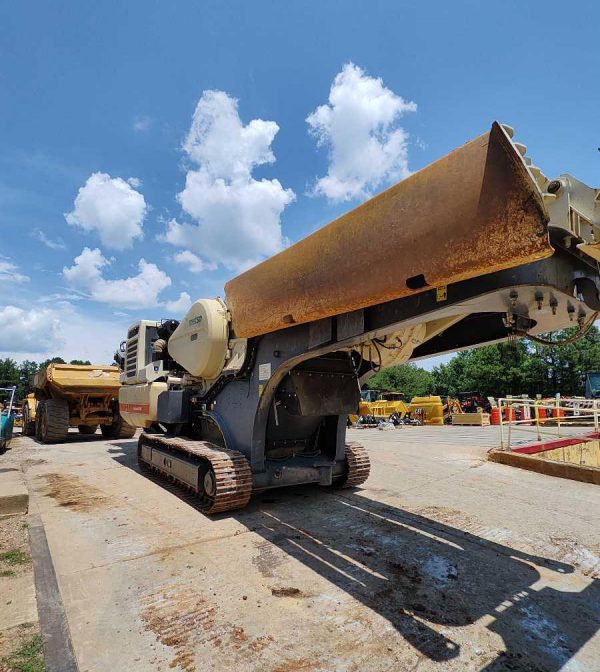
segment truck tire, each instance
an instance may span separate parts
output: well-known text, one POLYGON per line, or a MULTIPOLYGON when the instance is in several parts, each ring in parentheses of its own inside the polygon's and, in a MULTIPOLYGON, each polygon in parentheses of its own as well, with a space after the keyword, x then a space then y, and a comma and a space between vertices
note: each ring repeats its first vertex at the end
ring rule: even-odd
POLYGON ((35 435, 36 431, 36 424, 35 420, 30 420, 30 413, 28 404, 24 403, 22 410, 22 414, 23 418, 22 423, 22 434, 25 436, 31 436, 35 435))
POLYGON ((78 430, 80 434, 87 435, 92 435, 96 433, 97 427, 97 426, 82 425, 78 425, 78 430))
POLYGON ((120 415, 109 425, 101 425, 101 431, 104 438, 111 439, 128 439, 133 437, 137 428, 125 422, 120 415))
POLYGON ((68 401, 61 399, 48 399, 39 402, 37 410, 36 427, 36 434, 38 439, 44 443, 50 443, 61 442, 66 440, 69 428, 69 412, 68 401))

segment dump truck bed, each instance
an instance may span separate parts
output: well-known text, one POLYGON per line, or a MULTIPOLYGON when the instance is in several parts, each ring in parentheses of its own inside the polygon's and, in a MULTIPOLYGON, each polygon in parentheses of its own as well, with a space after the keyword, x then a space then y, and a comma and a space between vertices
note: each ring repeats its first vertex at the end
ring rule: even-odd
POLYGON ((344 313, 497 271, 526 264, 552 255, 547 229, 548 218, 541 192, 518 149, 504 128, 496 122, 488 132, 373 198, 287 249, 228 282, 224 290, 237 337, 252 337, 290 326, 344 313))
POLYGON ((64 393, 87 393, 92 392, 105 394, 113 392, 117 396, 120 385, 119 378, 119 370, 117 366, 87 365, 51 364, 34 376, 34 388, 42 390, 48 386, 53 387, 64 393))

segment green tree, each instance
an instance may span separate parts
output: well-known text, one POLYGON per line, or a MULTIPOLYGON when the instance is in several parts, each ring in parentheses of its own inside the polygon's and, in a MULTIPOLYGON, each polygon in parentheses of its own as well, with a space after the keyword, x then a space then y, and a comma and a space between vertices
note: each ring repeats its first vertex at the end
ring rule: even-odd
POLYGON ((25 360, 19 365, 19 378, 17 386, 16 397, 17 401, 23 399, 31 390, 31 379, 38 370, 38 365, 35 361, 25 360))
POLYGON ((524 390, 524 376, 523 367, 529 356, 527 343, 520 342, 496 344, 458 353, 452 360, 433 369, 434 390, 438 394, 456 396, 459 392, 476 391, 486 396, 496 396, 508 394, 521 394, 524 390))
POLYGON ((43 362, 39 364, 39 370, 41 370, 45 368, 50 364, 54 363, 61 364, 66 364, 65 360, 59 357, 53 357, 55 358, 48 359, 43 362))
POLYGON ((82 360, 74 359, 69 362, 69 364, 74 365, 89 365, 92 363, 88 360, 82 360))
MULTIPOLYGON (((525 379, 531 395, 537 393, 547 396, 560 393, 564 396, 582 395, 584 392, 586 372, 600 370, 600 332, 596 327, 592 327, 585 337, 567 345, 561 345, 551 346, 532 342, 529 347, 529 358, 525 366, 525 379)), ((577 333, 576 327, 544 336, 545 340, 556 341, 562 341, 569 338, 577 333)))
MULTIPOLYGON (((600 331, 593 326, 586 336, 568 345, 544 345, 526 339, 511 343, 506 342, 460 352, 448 363, 435 367, 432 371, 434 393, 455 396, 460 392, 477 391, 486 396, 500 396, 521 394, 551 396, 557 393, 567 396, 581 395, 584 391, 585 375, 587 371, 600 370, 600 331)), ((544 336, 545 340, 560 342, 576 334, 576 327, 544 336)))
POLYGON ((10 358, 0 359, 0 387, 12 386, 17 384, 19 381, 19 370, 16 361, 10 358))
POLYGON ((423 396, 431 393, 433 386, 433 381, 431 373, 413 364, 394 366, 381 370, 369 379, 367 386, 371 389, 383 391, 394 391, 404 393, 409 399, 415 396, 423 396))

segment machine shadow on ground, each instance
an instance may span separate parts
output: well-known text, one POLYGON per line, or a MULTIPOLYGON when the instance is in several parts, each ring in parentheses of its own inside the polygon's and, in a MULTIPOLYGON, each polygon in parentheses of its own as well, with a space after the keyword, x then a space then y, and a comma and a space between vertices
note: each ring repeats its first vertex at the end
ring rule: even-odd
MULTIPOLYGON (((369 499, 365 491, 323 490, 315 486, 300 486, 256 495, 245 510, 215 517, 234 517, 264 539, 386 619, 413 647, 433 662, 443 664, 461 655, 461 644, 441 633, 441 629, 466 627, 487 616, 485 625, 476 626, 500 636, 506 649, 491 660, 484 636, 478 636, 470 651, 462 652, 469 659, 480 652, 483 671, 526 670, 537 672, 556 672, 600 630, 600 580, 592 580, 582 592, 563 591, 544 585, 550 577, 566 583, 574 567, 546 558, 530 555, 417 514, 369 499)), ((117 462, 138 472, 135 440, 111 444, 110 453, 117 462)), ((195 508, 195 501, 186 491, 148 476, 152 480, 195 508)))
MULTIPOLYGON (((106 439, 99 430, 93 434, 82 434, 77 431, 69 431, 66 438, 59 443, 64 444, 70 444, 81 443, 106 441, 106 439)), ((28 438, 38 445, 42 447, 49 445, 57 445, 55 444, 46 444, 38 439, 36 436, 29 436, 28 438)), ((14 438, 19 438, 24 435, 17 433, 14 438)))

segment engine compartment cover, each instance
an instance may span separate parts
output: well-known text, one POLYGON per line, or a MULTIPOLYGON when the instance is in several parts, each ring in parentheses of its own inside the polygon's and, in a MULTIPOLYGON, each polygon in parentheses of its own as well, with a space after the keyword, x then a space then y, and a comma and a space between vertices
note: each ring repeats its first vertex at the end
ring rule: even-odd
POLYGON ((195 377, 211 380, 216 378, 222 370, 227 356, 229 329, 228 313, 226 307, 220 299, 200 299, 194 303, 168 341, 168 351, 170 356, 188 372, 195 377))

